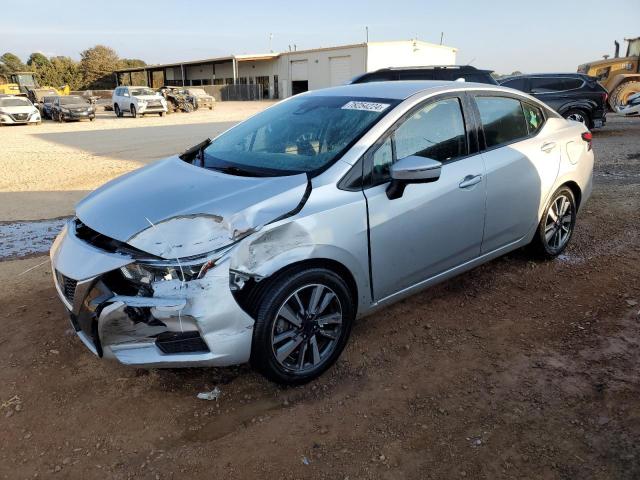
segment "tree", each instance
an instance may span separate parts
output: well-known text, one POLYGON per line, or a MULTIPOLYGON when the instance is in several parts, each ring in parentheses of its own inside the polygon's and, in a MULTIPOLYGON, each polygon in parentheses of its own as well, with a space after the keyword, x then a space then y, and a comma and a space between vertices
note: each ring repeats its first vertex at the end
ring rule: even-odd
POLYGON ((119 66, 119 59, 117 53, 112 49, 103 45, 96 45, 95 47, 84 50, 81 54, 80 69, 83 80, 83 88, 104 89, 114 88, 115 84, 113 73, 119 66))
POLYGON ((43 54, 39 52, 32 53, 27 61, 27 66, 31 67, 37 71, 46 67, 50 65, 49 59, 43 54))
POLYGON ((27 70, 26 65, 14 54, 9 52, 5 52, 0 58, 0 73, 6 74, 11 73, 17 71, 23 71, 27 70))
POLYGON ((46 71, 46 75, 41 73, 42 84, 57 87, 68 84, 71 90, 77 90, 81 88, 83 84, 83 77, 79 67, 79 64, 70 58, 63 56, 50 57, 50 64, 46 71))

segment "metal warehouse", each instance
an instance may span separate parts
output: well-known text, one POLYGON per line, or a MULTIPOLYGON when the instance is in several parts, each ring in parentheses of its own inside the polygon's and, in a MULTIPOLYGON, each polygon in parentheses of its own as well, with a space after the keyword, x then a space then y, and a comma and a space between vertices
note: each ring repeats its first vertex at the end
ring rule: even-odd
POLYGON ((370 42, 332 47, 264 54, 244 55, 234 55, 216 58, 124 69, 115 72, 117 85, 145 84, 157 88, 166 85, 180 86, 235 85, 254 85, 261 98, 284 98, 301 92, 343 84, 354 76, 386 67, 399 67, 425 65, 455 65, 457 48, 415 40, 405 41, 370 42))

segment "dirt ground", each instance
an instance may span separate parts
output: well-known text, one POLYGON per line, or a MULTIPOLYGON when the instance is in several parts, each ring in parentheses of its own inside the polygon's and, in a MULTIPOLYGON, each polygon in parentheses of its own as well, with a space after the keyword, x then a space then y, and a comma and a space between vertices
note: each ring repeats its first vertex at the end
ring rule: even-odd
POLYGON ((53 287, 47 264, 29 271, 47 257, 0 262, 0 319, 3 328, 0 337, 0 478, 230 479, 263 478, 374 479, 639 479, 640 471, 640 119, 611 118, 605 129, 595 132, 596 169, 594 195, 582 211, 571 246, 563 257, 551 262, 532 261, 520 251, 476 269, 358 322, 343 356, 334 368, 310 385, 288 389, 275 386, 245 367, 229 369, 133 370, 95 359, 72 333, 53 287), (218 386, 223 393, 218 401, 198 400, 196 394, 218 386))

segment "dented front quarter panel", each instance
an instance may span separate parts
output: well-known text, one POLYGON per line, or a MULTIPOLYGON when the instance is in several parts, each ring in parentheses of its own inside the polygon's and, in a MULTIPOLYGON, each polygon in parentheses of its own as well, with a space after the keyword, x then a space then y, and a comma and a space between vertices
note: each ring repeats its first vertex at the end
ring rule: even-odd
MULTIPOLYGON (((339 263, 352 273, 358 292, 358 314, 364 314, 372 302, 368 272, 367 225, 366 203, 361 191, 346 191, 337 189, 335 185, 335 171, 330 175, 321 175, 313 179, 313 188, 301 211, 295 215, 268 225, 244 239, 231 251, 231 269, 261 279, 272 275, 282 269, 293 264, 310 260, 329 260, 339 263)), ((344 174, 349 169, 349 164, 343 164, 344 174)))

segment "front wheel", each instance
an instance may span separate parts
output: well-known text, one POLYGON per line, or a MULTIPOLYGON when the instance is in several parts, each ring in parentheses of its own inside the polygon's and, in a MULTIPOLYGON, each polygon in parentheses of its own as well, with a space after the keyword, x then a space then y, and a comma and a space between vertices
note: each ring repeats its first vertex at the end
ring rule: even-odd
POLYGON ((166 116, 165 115, 165 112, 159 112, 159 116, 162 117, 166 116))
POLYGON ((545 258, 553 258, 561 254, 567 246, 572 236, 575 225, 577 213, 577 208, 573 192, 567 187, 561 187, 553 195, 543 215, 532 243, 532 246, 539 255, 545 258))
POLYGON ((130 107, 130 112, 132 117, 135 118, 138 116, 137 111, 135 105, 131 104, 130 107))
POLYGON ((114 107, 114 112, 117 118, 119 118, 123 116, 123 115, 120 109, 118 104, 115 104, 114 107))
POLYGON ((281 275, 267 287, 258 303, 253 339, 251 361, 254 367, 270 379, 281 384, 303 384, 319 376, 335 362, 347 343, 356 309, 355 302, 344 280, 332 271, 322 268, 311 268, 281 275))

